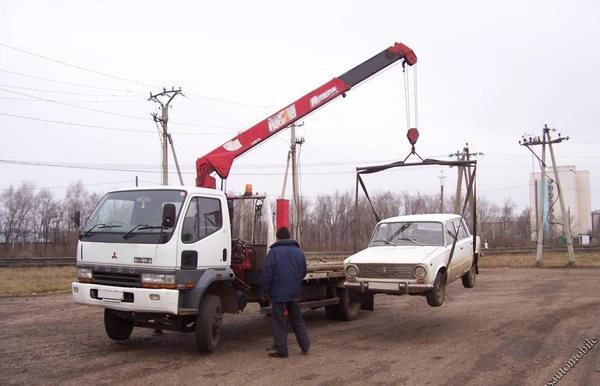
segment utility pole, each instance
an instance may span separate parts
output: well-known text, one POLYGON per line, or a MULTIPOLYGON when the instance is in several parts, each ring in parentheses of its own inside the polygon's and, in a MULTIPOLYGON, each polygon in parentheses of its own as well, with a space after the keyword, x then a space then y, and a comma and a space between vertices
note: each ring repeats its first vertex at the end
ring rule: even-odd
POLYGON ((304 138, 296 139, 296 128, 304 125, 303 121, 300 125, 295 123, 290 125, 291 131, 291 138, 290 143, 292 167, 292 188, 293 192, 292 197, 292 228, 291 233, 294 240, 299 240, 299 220, 300 216, 299 199, 298 171, 296 145, 301 146, 304 142, 304 138))
POLYGON ((440 171, 440 177, 438 177, 440 180, 440 213, 444 213, 444 184, 443 180, 447 177, 443 176, 443 171, 440 171))
POLYGON ((544 193, 546 189, 545 180, 546 163, 545 148, 547 144, 550 152, 555 181, 558 191, 559 199, 563 221, 563 228, 565 232, 567 247, 569 255, 569 262, 571 265, 575 263, 575 258, 570 227, 570 219, 565 207, 564 197, 562 191, 554 153, 552 145, 560 143, 564 140, 569 140, 569 136, 563 138, 559 132, 558 138, 553 140, 550 134, 550 129, 546 124, 543 129, 543 133, 542 137, 528 137, 519 142, 520 146, 525 146, 535 155, 530 146, 542 145, 541 186, 539 190, 538 203, 536 210, 538 210, 537 217, 537 251, 536 262, 539 267, 542 261, 543 238, 544 230, 543 221, 544 197, 544 193))
MULTIPOLYGON (((162 138, 161 142, 162 146, 162 185, 168 185, 168 146, 170 141, 172 147, 173 147, 172 140, 168 131, 168 110, 171 102, 176 95, 182 94, 181 87, 176 91, 173 86, 172 90, 168 91, 164 87, 162 92, 154 95, 150 93, 149 101, 151 100, 160 104, 162 113, 160 119, 156 113, 152 114, 155 122, 161 124, 162 130, 162 138), (168 101, 164 104, 158 97, 167 97, 168 101)), ((180 172, 180 182, 183 184, 180 172)), ((179 171, 177 160, 175 159, 178 170, 179 171)))
MULTIPOLYGON (((461 214, 461 208, 460 204, 462 192, 461 190, 462 188, 463 174, 464 176, 467 187, 470 183, 470 178, 465 167, 459 165, 458 170, 458 177, 456 190, 456 194, 454 202, 454 214, 461 214)), ((454 153, 449 155, 449 157, 457 157, 457 160, 462 161, 469 161, 473 157, 480 155, 485 155, 481 152, 476 152, 472 153, 470 152, 468 143, 467 142, 463 148, 462 152, 457 151, 454 153)), ((471 208, 473 209, 474 198, 472 195, 469 203, 471 208)))

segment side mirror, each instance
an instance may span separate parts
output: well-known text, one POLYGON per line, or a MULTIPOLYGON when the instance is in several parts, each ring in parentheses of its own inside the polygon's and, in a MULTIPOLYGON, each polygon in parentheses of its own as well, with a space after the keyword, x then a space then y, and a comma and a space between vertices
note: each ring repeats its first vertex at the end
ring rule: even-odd
POLYGON ((72 220, 76 228, 80 228, 81 222, 81 212, 79 211, 75 211, 72 217, 72 220))
POLYGON ((173 228, 175 224, 176 210, 175 205, 171 203, 166 203, 163 208, 162 219, 162 226, 169 228, 173 228))

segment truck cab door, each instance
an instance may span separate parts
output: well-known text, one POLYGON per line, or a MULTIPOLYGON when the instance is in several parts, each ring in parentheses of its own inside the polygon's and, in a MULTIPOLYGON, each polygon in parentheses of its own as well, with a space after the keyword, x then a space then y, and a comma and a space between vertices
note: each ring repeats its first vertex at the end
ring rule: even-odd
POLYGON ((193 196, 190 201, 183 218, 178 242, 179 262, 182 269, 209 268, 216 268, 230 265, 230 251, 231 247, 227 213, 227 207, 222 200, 217 197, 201 196, 193 196))

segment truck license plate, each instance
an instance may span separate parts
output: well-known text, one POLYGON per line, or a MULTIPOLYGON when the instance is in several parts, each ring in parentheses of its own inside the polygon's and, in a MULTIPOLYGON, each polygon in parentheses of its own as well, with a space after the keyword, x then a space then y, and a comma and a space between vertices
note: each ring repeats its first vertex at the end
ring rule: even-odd
POLYGON ((102 299, 106 299, 123 300, 123 291, 117 290, 102 289, 98 289, 98 298, 102 299))

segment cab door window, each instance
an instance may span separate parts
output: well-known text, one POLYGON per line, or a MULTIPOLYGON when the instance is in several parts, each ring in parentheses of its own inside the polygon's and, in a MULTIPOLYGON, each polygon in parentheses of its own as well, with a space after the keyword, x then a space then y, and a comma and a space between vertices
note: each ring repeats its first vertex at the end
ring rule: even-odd
POLYGON ((182 229, 182 242, 187 244, 196 242, 216 232, 222 228, 222 211, 220 199, 201 197, 194 197, 191 201, 185 216, 182 229))

